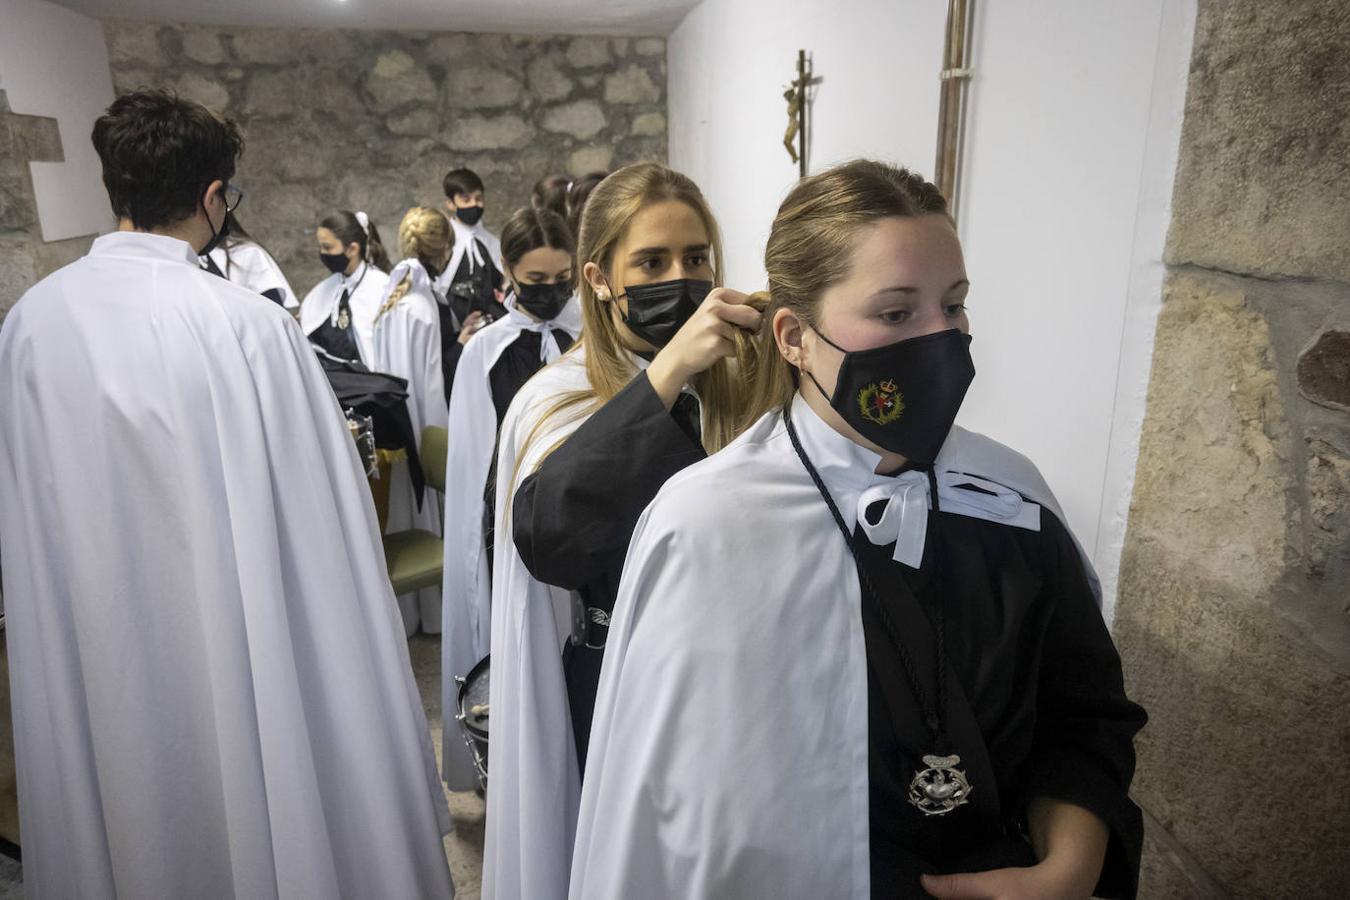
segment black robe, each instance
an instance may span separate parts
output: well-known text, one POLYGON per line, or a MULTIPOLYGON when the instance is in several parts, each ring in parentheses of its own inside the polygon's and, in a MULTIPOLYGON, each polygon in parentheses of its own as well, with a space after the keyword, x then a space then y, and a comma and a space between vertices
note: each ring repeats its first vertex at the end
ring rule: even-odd
MULTIPOLYGON (((585 606, 612 613, 625 557, 638 518, 668 478, 707 456, 699 440, 697 405, 687 393, 672 411, 667 411, 644 371, 578 428, 517 490, 512 510, 513 538, 524 564, 536 580, 580 593, 585 606)), ((603 651, 569 642, 564 651, 564 669, 579 763, 583 773, 603 651)), ((590 644, 603 645, 605 626, 592 625, 590 644)))
POLYGON ((857 529, 853 538, 861 560, 903 638, 923 689, 931 699, 937 697, 935 628, 940 603, 944 613, 949 675, 946 732, 973 787, 969 804, 942 816, 926 817, 907 801, 910 780, 934 748, 893 640, 864 594, 863 622, 869 672, 869 775, 871 787, 871 860, 873 897, 928 897, 917 881, 918 873, 947 873, 1036 864, 1026 833, 1025 810, 1038 795, 1070 802, 1091 811, 1109 825, 1111 838, 1096 897, 1134 897, 1142 842, 1142 816, 1127 794, 1135 763, 1132 738, 1147 720, 1143 710, 1125 696, 1119 657, 1093 598, 1075 544, 1058 518, 1043 508, 1040 532, 938 511, 931 512, 922 568, 915 570, 893 560, 894 544, 877 548, 857 529))

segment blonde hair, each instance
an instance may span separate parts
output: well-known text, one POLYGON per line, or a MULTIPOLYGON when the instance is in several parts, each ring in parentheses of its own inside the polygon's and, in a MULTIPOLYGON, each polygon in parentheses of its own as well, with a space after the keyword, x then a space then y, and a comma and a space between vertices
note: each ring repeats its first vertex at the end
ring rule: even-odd
MULTIPOLYGON (((403 258, 416 257, 425 267, 431 259, 442 259, 454 243, 453 232, 447 218, 440 211, 424 206, 409 209, 399 225, 399 240, 403 258)), ((411 273, 406 273, 376 314, 376 320, 394 308, 412 287, 411 273)))
MULTIPOLYGON (((635 215, 652 204, 673 200, 687 205, 698 215, 708 232, 716 286, 721 284, 722 244, 717 224, 700 190, 689 177, 653 162, 625 166, 602 180, 589 197, 579 224, 577 265, 580 270, 590 261, 608 275, 612 273, 613 255, 635 215)), ((584 416, 610 400, 632 380, 635 369, 612 311, 614 301, 601 300, 588 280, 580 278, 579 291, 583 320, 582 336, 569 353, 584 348, 588 388, 563 394, 546 410, 527 437, 520 456, 552 417, 567 413, 570 420, 584 416)), ((728 444, 738 433, 737 390, 725 359, 691 379, 704 409, 703 445, 710 454, 728 444)), ((545 457, 562 445, 560 440, 543 455, 545 457)))
POLYGON ((802 322, 813 327, 818 321, 820 299, 825 290, 847 277, 858 232, 880 219, 935 214, 947 216, 947 202, 937 187, 909 170, 870 160, 856 160, 799 181, 780 206, 765 249, 765 266, 768 276, 768 291, 752 294, 750 303, 764 313, 764 326, 756 337, 737 337, 743 380, 749 387, 736 428, 743 430, 767 413, 787 405, 797 388, 797 371, 779 352, 770 322, 778 309, 788 309, 802 322))

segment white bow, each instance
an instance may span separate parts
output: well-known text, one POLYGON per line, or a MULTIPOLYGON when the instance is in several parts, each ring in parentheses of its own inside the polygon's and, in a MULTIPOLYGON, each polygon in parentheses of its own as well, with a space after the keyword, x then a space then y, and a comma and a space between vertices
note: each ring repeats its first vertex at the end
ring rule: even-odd
MULTIPOLYGON (((925 545, 928 516, 931 505, 928 476, 925 472, 907 471, 885 483, 872 486, 860 495, 857 502, 857 520, 870 541, 879 547, 895 541, 894 559, 912 568, 920 568, 925 545), (880 501, 886 503, 877 521, 870 521, 867 509, 880 501)), ((938 495, 942 511, 1038 531, 1040 527, 1040 507, 1023 499, 1018 493, 998 484, 975 477, 948 471, 937 475, 938 495)))

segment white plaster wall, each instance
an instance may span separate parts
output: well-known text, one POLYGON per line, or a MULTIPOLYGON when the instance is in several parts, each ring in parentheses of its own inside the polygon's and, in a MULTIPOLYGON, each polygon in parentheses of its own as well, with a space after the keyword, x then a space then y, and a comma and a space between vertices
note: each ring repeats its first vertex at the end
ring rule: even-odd
POLYGON ((106 45, 99 21, 41 0, 0 0, 0 79, 13 112, 57 119, 65 161, 30 163, 43 239, 48 242, 108 231, 115 225, 101 179, 101 166, 89 138, 95 120, 114 98, 106 45))
MULTIPOLYGON (((961 224, 972 288, 970 304, 978 376, 959 421, 1023 451, 1040 465, 1104 580, 1110 622, 1160 295, 1161 263, 1184 97, 1196 0, 1031 0, 1015 3, 980 0, 977 13, 961 224)), ((857 155, 883 158, 931 174, 935 147, 938 83, 946 4, 908 0, 842 0, 827 5, 796 0, 703 0, 668 41, 670 162, 702 185, 725 229, 728 283, 748 290, 763 286, 762 250, 776 206, 796 177, 780 142, 786 119, 781 96, 800 46, 812 52, 822 82, 813 108, 812 172, 857 155)))

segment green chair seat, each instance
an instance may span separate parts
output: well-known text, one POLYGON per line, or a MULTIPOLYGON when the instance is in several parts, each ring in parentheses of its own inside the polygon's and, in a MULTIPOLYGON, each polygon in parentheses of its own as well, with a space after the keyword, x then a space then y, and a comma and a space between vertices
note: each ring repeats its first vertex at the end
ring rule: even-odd
POLYGON ((428 587, 441 586, 444 550, 442 539, 427 531, 415 529, 385 535, 383 541, 388 572, 396 597, 428 587))

